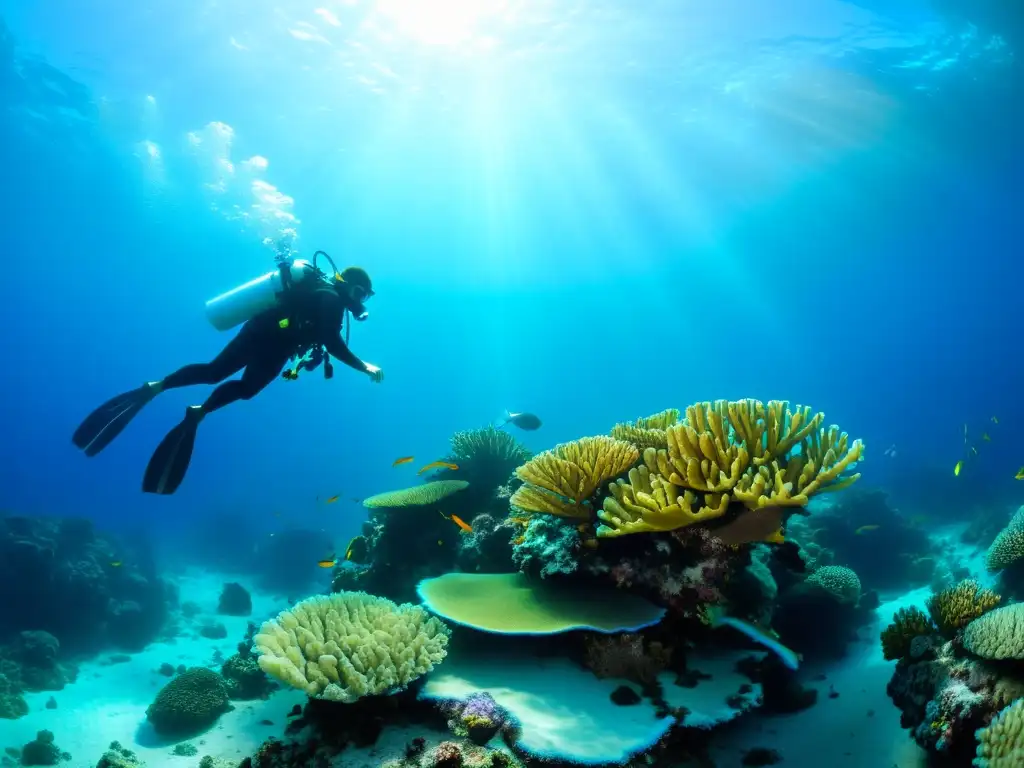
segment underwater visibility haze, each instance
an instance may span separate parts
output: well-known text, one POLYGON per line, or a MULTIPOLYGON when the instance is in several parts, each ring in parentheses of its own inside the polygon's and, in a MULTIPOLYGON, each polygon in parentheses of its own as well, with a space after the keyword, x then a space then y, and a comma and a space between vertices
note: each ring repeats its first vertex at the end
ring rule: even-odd
POLYGON ((0 216, 7 259, 0 285, 2 436, 0 458, 0 739, 10 764, 137 766, 392 766, 687 765, 1024 766, 1024 647, 1015 628, 1024 620, 1024 460, 1019 288, 1023 283, 1024 13, 1009 0, 579 2, 575 0, 153 0, 0 0, 0 216))

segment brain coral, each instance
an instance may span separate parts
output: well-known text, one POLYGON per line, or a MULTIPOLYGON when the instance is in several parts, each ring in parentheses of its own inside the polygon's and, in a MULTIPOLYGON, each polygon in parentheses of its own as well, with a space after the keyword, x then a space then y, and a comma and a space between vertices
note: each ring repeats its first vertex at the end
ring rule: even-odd
POLYGON ((331 595, 307 598, 263 625, 254 639, 255 650, 260 654, 259 665, 268 674, 317 698, 351 703, 363 696, 386 693, 402 687, 429 671, 446 657, 450 631, 439 619, 430 617, 423 608, 409 604, 401 605, 361 592, 343 592, 331 595))
POLYGON ((973 765, 977 768, 1018 768, 1024 764, 1024 700, 1019 700, 1000 712, 998 716, 985 728, 980 729, 975 733, 979 743, 973 765))
POLYGON ((842 566, 825 566, 813 572, 807 579, 808 583, 815 584, 825 589, 841 602, 852 603, 858 603, 861 592, 861 585, 858 575, 852 570, 842 566))
POLYGON ((201 730, 213 724, 220 715, 230 709, 226 684, 221 676, 205 668, 196 667, 187 670, 173 679, 159 691, 154 701, 147 710, 147 717, 156 731, 162 734, 184 734, 201 730))
POLYGON ((976 655, 986 659, 1024 659, 1024 603, 1017 603, 993 610, 972 621, 964 630, 963 639, 964 647, 976 655))

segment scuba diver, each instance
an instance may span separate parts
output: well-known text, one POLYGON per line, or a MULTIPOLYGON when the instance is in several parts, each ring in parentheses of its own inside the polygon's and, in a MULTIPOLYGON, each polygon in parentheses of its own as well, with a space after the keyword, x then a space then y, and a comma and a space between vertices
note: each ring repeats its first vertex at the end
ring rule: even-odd
POLYGON ((297 378, 300 370, 313 370, 323 363, 325 379, 333 375, 330 356, 369 376, 376 384, 384 379, 381 368, 362 361, 352 353, 340 334, 347 313, 360 322, 369 316, 364 303, 374 295, 369 275, 361 267, 348 267, 339 273, 327 253, 317 251, 311 262, 279 255, 277 269, 207 302, 207 317, 218 330, 227 330, 243 323, 241 330, 211 362, 187 365, 158 381, 148 382, 136 389, 113 398, 92 412, 73 434, 72 442, 88 456, 94 456, 111 443, 146 404, 162 391, 198 384, 219 384, 202 405, 189 406, 181 423, 169 432, 153 454, 144 475, 143 492, 172 495, 183 480, 189 465, 198 426, 206 415, 238 400, 250 400, 272 382, 291 359, 295 361, 282 375, 289 380, 297 378), (333 278, 317 268, 317 258, 322 255, 332 264, 333 278), (227 379, 245 369, 240 379, 227 379))

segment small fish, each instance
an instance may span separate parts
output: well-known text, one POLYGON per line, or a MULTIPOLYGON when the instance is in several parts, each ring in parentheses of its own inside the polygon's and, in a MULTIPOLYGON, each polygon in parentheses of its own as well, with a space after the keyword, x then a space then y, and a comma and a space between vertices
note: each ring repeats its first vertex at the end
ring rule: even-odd
POLYGON ((338 501, 340 497, 340 495, 335 495, 326 499, 325 503, 330 504, 334 503, 338 501))
POLYGON ((363 564, 367 561, 368 549, 366 538, 362 536, 355 536, 349 543, 346 549, 345 556, 345 560, 358 564, 363 564))
POLYGON ((722 608, 712 607, 706 610, 712 627, 729 626, 739 631, 752 640, 772 651, 786 667, 792 670, 798 670, 800 658, 795 652, 783 645, 765 631, 746 621, 724 615, 722 608))
POLYGON ((504 426, 510 423, 514 426, 525 431, 533 431, 539 429, 542 425, 540 418, 534 414, 525 412, 515 413, 506 410, 506 417, 504 421, 500 426, 504 426))
POLYGON ((338 562, 336 556, 332 555, 329 558, 318 561, 318 566, 322 568, 331 568, 336 566, 338 562))
POLYGON ((452 514, 448 519, 455 523, 459 528, 468 533, 472 533, 472 527, 456 515, 452 514))
POLYGON ((977 447, 971 446, 970 451, 972 456, 973 455, 978 455, 977 447))
POLYGON ((859 535, 879 529, 881 525, 874 524, 870 524, 859 527, 854 531, 855 535, 859 535))
POLYGON ((893 444, 885 450, 883 454, 892 458, 896 457, 896 446, 897 445, 893 444))
POLYGON ((405 456, 396 459, 393 463, 391 467, 396 467, 400 465, 412 462, 414 460, 414 456, 405 456))
POLYGON ((993 416, 991 419, 992 423, 997 424, 999 424, 999 421, 997 417, 993 416))
POLYGON ((1015 479, 1018 480, 1024 480, 1024 467, 1021 467, 1017 472, 1015 475, 1015 479))
POLYGON ((444 542, 442 542, 444 541, 439 539, 438 541, 437 539, 437 544, 438 546, 442 546, 444 542))
POLYGON ((955 466, 953 471, 955 476, 959 476, 963 466, 963 461, 958 461, 955 466))
POLYGON ((116 560, 109 563, 111 567, 118 568, 122 566, 124 562, 117 560, 116 560))
POLYGON ((990 442, 991 440, 990 435, 986 432, 982 434, 982 441, 986 442, 990 442))
POLYGON ((964 442, 965 446, 967 444, 968 436, 968 426, 965 422, 963 430, 964 434, 964 442))
POLYGON ((458 470, 458 465, 450 462, 442 461, 434 461, 422 467, 417 473, 419 475, 432 469, 443 467, 453 471, 458 470))

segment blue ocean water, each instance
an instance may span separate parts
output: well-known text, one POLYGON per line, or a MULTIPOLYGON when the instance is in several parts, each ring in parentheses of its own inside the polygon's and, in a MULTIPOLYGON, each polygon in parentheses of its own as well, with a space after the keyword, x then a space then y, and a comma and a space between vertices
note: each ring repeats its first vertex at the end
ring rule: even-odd
POLYGON ((913 1, 889 3, 820 0, 620 3, 561 0, 331 0, 322 4, 232 0, 125 4, 111 0, 0 0, 0 223, 8 265, 0 279, 0 354, 9 368, 1 379, 0 508, 28 516, 80 514, 111 530, 143 530, 174 558, 198 522, 227 512, 242 517, 254 531, 319 527, 339 543, 358 533, 367 513, 356 500, 415 480, 415 467, 392 468, 396 457, 441 458, 453 432, 492 424, 508 409, 539 414, 543 430, 516 434, 534 452, 670 406, 723 398, 785 399, 814 406, 868 445, 864 479, 951 516, 979 499, 1009 506, 1024 501, 1015 473, 1023 463, 1019 305, 1024 247, 1019 198, 1024 169, 1020 21, 1007 12, 913 1), (203 401, 208 387, 164 393, 100 456, 87 460, 69 442, 87 412, 112 395, 214 356, 230 338, 205 321, 204 301, 272 269, 275 243, 291 232, 300 257, 322 248, 341 265, 363 265, 374 279, 370 319, 352 328, 352 351, 386 371, 380 386, 341 366, 329 382, 316 371, 213 414, 201 427, 189 475, 173 497, 144 496, 139 489, 148 457, 187 406, 203 401))

